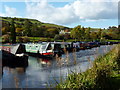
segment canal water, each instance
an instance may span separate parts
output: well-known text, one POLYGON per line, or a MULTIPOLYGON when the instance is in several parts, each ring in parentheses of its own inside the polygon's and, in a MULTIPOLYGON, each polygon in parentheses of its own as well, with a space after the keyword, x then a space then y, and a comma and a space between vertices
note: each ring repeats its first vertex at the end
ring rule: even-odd
POLYGON ((2 88, 45 88, 51 85, 55 86, 57 82, 64 81, 67 75, 74 72, 79 73, 77 72, 82 72, 89 68, 92 64, 92 61, 99 55, 103 55, 109 51, 115 46, 113 45, 105 45, 103 46, 97 47, 90 49, 85 50, 81 50, 77 52, 67 53, 69 52, 67 52, 60 57, 56 57, 52 59, 47 59, 37 58, 29 56, 28 65, 28 67, 18 67, 14 68, 6 67, 3 68, 3 74, 0 80, 2 84, 2 88))

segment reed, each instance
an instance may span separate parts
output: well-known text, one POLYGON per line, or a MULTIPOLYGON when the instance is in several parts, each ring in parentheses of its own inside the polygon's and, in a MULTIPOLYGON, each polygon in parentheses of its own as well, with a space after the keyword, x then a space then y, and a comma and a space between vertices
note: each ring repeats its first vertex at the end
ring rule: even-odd
POLYGON ((94 90, 99 89, 97 90, 102 89, 104 89, 102 90, 106 89, 106 88, 111 90, 112 89, 120 89, 119 83, 120 81, 120 45, 116 45, 115 47, 106 54, 102 56, 100 56, 92 63, 92 67, 86 71, 81 73, 77 73, 73 72, 73 73, 68 75, 67 79, 65 81, 58 84, 57 84, 56 88, 59 89, 63 88, 66 89, 64 88, 71 89, 78 89, 82 90, 91 89, 96 89, 94 90))

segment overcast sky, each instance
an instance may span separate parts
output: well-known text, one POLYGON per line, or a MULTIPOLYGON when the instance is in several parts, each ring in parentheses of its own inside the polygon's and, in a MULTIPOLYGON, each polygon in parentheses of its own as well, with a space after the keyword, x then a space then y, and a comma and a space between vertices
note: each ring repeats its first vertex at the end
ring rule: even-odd
POLYGON ((52 23, 66 26, 70 27, 74 27, 78 25, 81 25, 85 27, 91 27, 102 28, 106 28, 110 26, 117 26, 118 24, 118 0, 80 0, 35 0, 19 0, 15 2, 15 0, 3 0, 0 4, 1 8, 0 12, 0 16, 16 17, 29 18, 36 19, 40 21, 48 23, 52 23))

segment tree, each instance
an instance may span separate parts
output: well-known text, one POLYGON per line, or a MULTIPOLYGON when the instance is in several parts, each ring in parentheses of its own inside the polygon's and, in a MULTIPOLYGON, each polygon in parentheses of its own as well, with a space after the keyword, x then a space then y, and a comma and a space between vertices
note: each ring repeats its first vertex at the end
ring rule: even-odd
POLYGON ((69 33, 65 33, 67 34, 64 34, 64 37, 66 40, 71 38, 69 33))
POLYGON ((24 25, 24 35, 29 36, 31 36, 31 26, 30 28, 31 24, 30 22, 27 18, 27 20, 25 20, 24 25))
POLYGON ((7 35, 3 35, 2 38, 2 42, 8 43, 9 41, 10 43, 10 35, 6 34, 7 35))
POLYGON ((22 35, 23 28, 16 28, 16 31, 17 35, 22 35))
POLYGON ((2 35, 7 34, 9 31, 10 33, 10 23, 8 22, 2 22, 2 30, 1 28, 2 32, 2 35))
POLYGON ((106 39, 106 32, 103 31, 101 34, 101 39, 106 39))
POLYGON ((97 33, 96 32, 92 32, 90 33, 90 37, 92 40, 96 40, 97 38, 97 33))
POLYGON ((60 36, 56 34, 54 38, 54 42, 55 41, 60 39, 60 36))
POLYGON ((59 37, 60 40, 65 40, 64 34, 60 34, 59 37))
POLYGON ((82 39, 85 39, 85 28, 83 26, 81 29, 81 35, 82 39))
POLYGON ((25 42, 25 43, 30 41, 29 37, 25 36, 24 38, 23 36, 23 42, 25 42))
POLYGON ((101 27, 98 31, 98 39, 101 39, 102 30, 101 27))
POLYGON ((2 35, 7 34, 7 32, 6 27, 2 27, 2 35))
POLYGON ((12 43, 16 43, 16 34, 15 30, 14 19, 12 19, 11 22, 11 28, 10 26, 11 34, 11 39, 12 43))
POLYGON ((31 32, 33 34, 30 34, 34 37, 38 35, 39 34, 38 30, 37 23, 35 23, 32 25, 31 32))
POLYGON ((90 39, 90 32, 91 28, 89 26, 85 31, 85 38, 86 40, 90 39))
POLYGON ((120 39, 120 25, 118 25, 118 39, 120 39))
POLYGON ((79 24, 78 26, 72 29, 70 35, 72 38, 77 39, 81 39, 81 34, 80 29, 81 31, 81 26, 79 24))
POLYGON ((59 32, 57 28, 48 28, 46 32, 45 33, 47 37, 52 37, 52 38, 57 34, 59 34, 59 32))

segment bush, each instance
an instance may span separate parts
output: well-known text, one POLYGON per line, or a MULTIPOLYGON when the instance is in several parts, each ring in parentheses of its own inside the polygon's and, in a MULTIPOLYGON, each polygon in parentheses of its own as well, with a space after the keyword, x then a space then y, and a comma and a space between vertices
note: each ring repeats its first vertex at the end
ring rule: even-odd
POLYGON ((10 41, 10 35, 6 34, 8 35, 3 35, 2 38, 2 42, 9 43, 10 41))
POLYGON ((39 42, 42 42, 47 41, 47 38, 41 38, 40 37, 39 42))
POLYGON ((61 88, 68 88, 72 89, 73 88, 77 88, 81 90, 91 89, 96 90, 102 90, 106 89, 106 88, 111 90, 113 89, 118 90, 120 87, 118 83, 120 82, 120 76, 118 71, 120 71, 120 45, 118 45, 118 46, 105 55, 100 57, 95 60, 92 67, 86 71, 82 73, 76 73, 72 72, 74 73, 69 75, 68 76, 65 82, 63 84, 63 82, 57 85, 56 88, 60 89, 61 88))
POLYGON ((55 35, 54 40, 55 41, 60 39, 60 36, 59 35, 55 35))
POLYGON ((30 42, 30 41, 29 37, 26 36, 22 38, 24 43, 29 42, 30 42))
POLYGON ((23 38, 22 37, 18 37, 18 42, 22 43, 23 42, 23 38))

